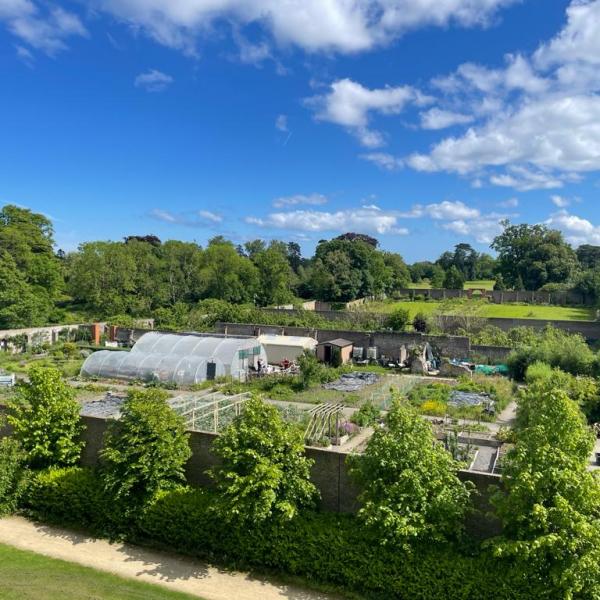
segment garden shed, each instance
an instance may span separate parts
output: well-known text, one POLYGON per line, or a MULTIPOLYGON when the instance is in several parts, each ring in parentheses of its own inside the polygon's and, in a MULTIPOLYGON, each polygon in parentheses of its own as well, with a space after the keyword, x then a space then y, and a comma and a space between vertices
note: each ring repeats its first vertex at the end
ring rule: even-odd
POLYGON ((130 351, 99 351, 92 354, 87 358, 81 370, 82 376, 114 379, 152 381, 182 385, 190 385, 223 376, 230 376, 236 379, 245 380, 249 371, 255 369, 260 358, 265 363, 267 358, 264 348, 256 338, 243 338, 208 336, 193 334, 178 335, 150 332, 143 335, 130 351))
POLYGON ((349 363, 352 357, 353 342, 342 338, 337 338, 332 340, 319 343, 317 347, 317 358, 322 361, 329 364, 336 365, 349 363))
POLYGON ((293 336, 269 334, 263 334, 258 337, 259 341, 265 349, 267 356, 268 363, 273 364, 280 364, 286 359, 289 361, 294 361, 306 351, 314 351, 317 345, 317 341, 313 338, 309 337, 293 336))

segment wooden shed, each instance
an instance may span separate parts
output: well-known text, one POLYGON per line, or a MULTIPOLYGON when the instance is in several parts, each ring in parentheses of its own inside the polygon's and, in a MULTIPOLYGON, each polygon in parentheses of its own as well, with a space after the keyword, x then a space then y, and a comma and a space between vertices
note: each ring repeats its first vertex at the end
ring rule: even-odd
POLYGON ((353 342, 342 338, 337 338, 335 339, 319 343, 317 347, 317 358, 323 362, 336 366, 350 362, 352 357, 353 342))

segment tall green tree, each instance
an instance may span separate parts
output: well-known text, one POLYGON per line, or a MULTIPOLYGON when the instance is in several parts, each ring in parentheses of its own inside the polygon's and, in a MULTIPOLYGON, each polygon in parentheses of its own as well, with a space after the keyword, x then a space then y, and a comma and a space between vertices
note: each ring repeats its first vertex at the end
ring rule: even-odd
POLYGON ((269 247, 256 253, 252 259, 254 264, 258 270, 260 283, 259 283, 257 296, 259 304, 263 306, 275 304, 284 304, 291 301, 294 296, 292 289, 296 281, 296 277, 288 261, 287 254, 287 249, 284 244, 282 248, 276 244, 271 244, 269 247))
POLYGON ((66 383, 57 369, 34 366, 28 372, 28 381, 19 384, 15 398, 9 401, 8 423, 12 426, 15 438, 22 446, 28 456, 28 462, 32 467, 39 468, 51 466, 67 466, 75 464, 79 459, 83 443, 80 437, 82 429, 79 412, 80 407, 75 398, 73 388, 66 383))
POLYGON ((444 279, 443 287, 447 289, 462 290, 464 286, 465 280, 463 275, 456 266, 452 265, 446 273, 444 279))
POLYGON ((102 464, 101 473, 105 491, 122 507, 125 514, 137 509, 151 499, 159 490, 168 489, 185 482, 185 465, 191 455, 191 451, 183 420, 167 403, 167 395, 163 390, 152 389, 143 391, 131 391, 121 409, 121 418, 110 425, 105 435, 101 458, 102 464))
POLYGON ((303 508, 313 506, 317 493, 315 486, 309 480, 311 461, 305 456, 302 433, 291 424, 284 421, 277 409, 258 398, 252 398, 244 403, 243 413, 213 442, 213 449, 222 462, 210 472, 219 492, 218 511, 223 518, 250 526, 272 519, 290 520, 303 508))
POLYGON ((384 429, 377 429, 369 441, 365 453, 353 457, 351 463, 351 473, 361 488, 359 517, 376 532, 384 543, 407 544, 414 540, 440 541, 455 537, 461 530, 464 516, 469 506, 470 486, 460 481, 457 475, 458 465, 444 448, 435 438, 430 424, 421 418, 412 407, 395 398, 384 429))
POLYGON ((513 225, 505 220, 503 232, 494 239, 490 247, 498 253, 497 268, 507 285, 513 289, 520 289, 521 284, 528 290, 536 290, 549 283, 564 283, 570 281, 574 274, 577 266, 577 261, 575 253, 569 244, 565 243, 561 231, 549 229, 543 225, 529 225, 525 224, 513 225))
POLYGON ((503 536, 492 543, 496 556, 509 558, 521 565, 525 577, 532 580, 544 581, 548 590, 548 598, 600 598, 600 481, 596 475, 588 470, 588 461, 594 445, 593 436, 575 402, 560 388, 549 389, 546 381, 533 383, 521 398, 519 410, 526 409, 527 417, 520 418, 516 445, 506 456, 503 462, 503 479, 505 491, 497 494, 494 502, 504 526, 503 536))

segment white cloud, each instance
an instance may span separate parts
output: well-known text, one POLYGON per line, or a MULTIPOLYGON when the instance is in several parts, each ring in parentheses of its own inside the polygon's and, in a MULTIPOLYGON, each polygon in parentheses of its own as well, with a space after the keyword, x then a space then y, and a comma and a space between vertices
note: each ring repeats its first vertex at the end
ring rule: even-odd
POLYGON ((455 125, 470 123, 474 120, 473 116, 445 110, 442 110, 438 108, 433 108, 425 112, 421 113, 421 127, 425 129, 434 130, 443 129, 455 125))
POLYGON ((469 221, 462 219, 454 220, 443 224, 442 227, 447 230, 463 236, 473 237, 479 243, 489 244, 502 230, 501 222, 502 218, 491 216, 473 219, 469 221))
POLYGON ((220 214, 206 210, 199 210, 195 212, 187 213, 175 213, 161 209, 152 209, 149 214, 152 218, 169 224, 173 224, 199 228, 206 227, 211 227, 223 222, 223 218, 220 214))
POLYGON ((299 210, 287 212, 271 213, 265 218, 247 217, 246 222, 257 226, 279 229, 288 229, 308 232, 357 230, 382 234, 391 234, 404 235, 409 232, 406 228, 398 226, 398 218, 394 213, 381 210, 376 207, 371 206, 354 209, 331 212, 312 210, 299 210))
POLYGON ((220 223, 223 221, 223 217, 220 215, 216 213, 206 210, 200 210, 199 212, 198 210, 198 215, 202 218, 213 223, 220 223))
POLYGON ((447 200, 440 203, 429 204, 424 207, 424 211, 432 218, 438 220, 455 220, 479 218, 480 212, 478 209, 469 207, 460 201, 447 201, 447 200))
POLYGON ((498 206, 505 208, 514 208, 518 207, 519 203, 518 197, 517 199, 515 196, 504 201, 498 203, 498 206))
MULTIPOLYGON (((495 174, 490 176, 490 183, 497 186, 504 187, 511 187, 520 191, 528 191, 538 189, 551 189, 560 188, 564 185, 563 180, 550 173, 542 171, 534 171, 524 167, 513 165, 507 167, 508 173, 495 174)), ((570 177, 563 177, 568 180, 570 177)))
POLYGON ((377 89, 369 89, 354 81, 346 78, 333 82, 328 93, 307 99, 306 104, 315 109, 315 116, 317 120, 331 122, 346 128, 355 135, 364 146, 372 148, 384 145, 384 138, 382 134, 369 128, 370 114, 375 113, 386 115, 400 114, 408 104, 424 105, 431 100, 411 86, 386 87, 377 89))
POLYGON ((467 27, 486 25, 498 10, 516 2, 515 0, 411 0, 144 0, 94 0, 93 6, 106 11, 137 29, 141 29, 158 42, 194 54, 198 37, 208 35, 218 22, 233 23, 237 28, 260 22, 268 31, 278 45, 294 45, 310 52, 331 52, 352 53, 371 49, 376 46, 389 43, 407 31, 429 26, 446 26, 452 23, 467 27))
POLYGON ((560 208, 564 208, 570 205, 570 200, 566 198, 559 195, 552 195, 550 199, 552 203, 556 206, 560 208))
POLYGON ((562 231, 569 242, 576 246, 583 244, 587 244, 600 245, 600 226, 594 226, 589 220, 570 214, 564 209, 551 215, 545 224, 552 228, 558 229, 562 231))
POLYGON ((276 129, 277 129, 282 132, 287 133, 288 131, 288 118, 285 114, 281 114, 276 117, 275 124, 276 129))
POLYGON ((279 197, 273 200, 273 206, 277 208, 282 208, 286 206, 309 205, 321 205, 326 204, 328 200, 326 196, 316 193, 306 195, 302 194, 298 194, 290 196, 285 196, 279 197))
POLYGON ((372 152, 359 155, 361 159, 368 161, 387 171, 395 171, 403 167, 403 160, 388 153, 378 152, 372 152))
POLYGON ((137 75, 134 81, 134 86, 144 89, 149 92, 157 92, 164 91, 173 81, 173 77, 155 69, 152 69, 144 73, 137 75))
POLYGON ((66 39, 75 36, 88 36, 87 31, 76 14, 67 11, 59 7, 50 5, 38 5, 30 0, 1 0, 0 5, 0 21, 4 21, 11 33, 33 48, 42 51, 51 56, 67 48, 66 39), (40 6, 43 6, 45 10, 40 10, 40 6))

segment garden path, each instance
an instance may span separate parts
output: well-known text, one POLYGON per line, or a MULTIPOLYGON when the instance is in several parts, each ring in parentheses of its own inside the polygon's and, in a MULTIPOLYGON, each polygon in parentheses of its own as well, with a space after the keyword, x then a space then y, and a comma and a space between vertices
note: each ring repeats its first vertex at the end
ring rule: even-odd
POLYGON ((267 578, 240 572, 225 571, 204 563, 176 555, 159 552, 123 543, 114 543, 59 528, 33 522, 21 517, 14 516, 0 519, 0 543, 119 575, 123 577, 141 580, 197 596, 207 600, 340 600, 341 597, 304 589, 296 586, 278 583, 267 578))

